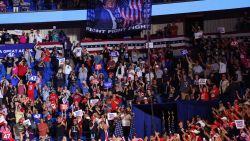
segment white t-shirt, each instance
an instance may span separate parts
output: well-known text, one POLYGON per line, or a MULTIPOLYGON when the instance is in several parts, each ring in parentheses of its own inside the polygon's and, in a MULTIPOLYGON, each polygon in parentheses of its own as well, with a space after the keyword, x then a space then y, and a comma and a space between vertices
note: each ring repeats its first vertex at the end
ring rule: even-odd
POLYGON ((227 71, 227 64, 223 63, 224 62, 219 62, 219 72, 220 74, 228 72, 227 71))
POLYGON ((195 67, 194 65, 193 70, 195 74, 199 74, 199 73, 203 72, 203 70, 201 66, 199 65, 196 66, 195 67))
POLYGON ((39 34, 35 34, 35 38, 37 43, 40 42, 42 42, 43 38, 43 36, 40 32, 39 34))
POLYGON ((148 81, 150 81, 150 76, 152 81, 154 78, 154 73, 152 71, 149 76, 149 73, 146 73, 145 75, 146 81, 150 82, 148 81))
POLYGON ((3 91, 0 87, 0 98, 3 98, 3 91))
POLYGON ((139 55, 137 54, 138 53, 133 51, 131 54, 132 58, 132 62, 137 62, 139 57, 139 55))
POLYGON ((29 36, 29 43, 34 43, 35 38, 35 34, 34 33, 30 33, 29 36))
POLYGON ((135 71, 132 69, 128 71, 128 79, 130 76, 131 80, 134 80, 134 77, 135 71))
POLYGON ((64 74, 70 74, 72 70, 72 67, 70 65, 66 65, 64 69, 64 74))
POLYGON ((135 69, 135 73, 136 72, 138 77, 142 77, 142 71, 140 67, 138 67, 135 69))
POLYGON ((119 79, 123 78, 125 70, 125 67, 124 66, 120 66, 117 68, 116 75, 119 79), (120 72, 121 71, 119 75, 119 68, 120 70, 121 68, 120 72))
POLYGON ((122 120, 122 126, 130 126, 131 115, 127 114, 127 115, 122 114, 121 116, 122 120))
POLYGON ((82 48, 81 47, 77 47, 73 50, 73 54, 74 53, 76 57, 81 57, 82 53, 82 48))

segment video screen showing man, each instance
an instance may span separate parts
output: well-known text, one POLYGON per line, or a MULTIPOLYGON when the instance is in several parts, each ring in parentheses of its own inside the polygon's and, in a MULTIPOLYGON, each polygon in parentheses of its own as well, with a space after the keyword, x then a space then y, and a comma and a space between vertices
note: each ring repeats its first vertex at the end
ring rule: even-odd
POLYGON ((118 7, 117 4, 117 0, 101 0, 101 5, 96 8, 95 11, 96 24, 96 28, 101 29, 117 29, 117 21, 119 17, 118 7))

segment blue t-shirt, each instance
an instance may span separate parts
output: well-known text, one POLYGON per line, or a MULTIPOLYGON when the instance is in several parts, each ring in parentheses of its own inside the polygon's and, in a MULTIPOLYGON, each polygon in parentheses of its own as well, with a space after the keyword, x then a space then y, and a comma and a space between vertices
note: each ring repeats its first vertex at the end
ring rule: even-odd
POLYGON ((19 81, 19 79, 15 77, 14 76, 11 80, 11 84, 14 86, 17 86, 19 81))
POLYGON ((33 114, 34 122, 36 123, 40 123, 40 119, 42 118, 42 114, 33 114))
POLYGON ((69 90, 71 93, 75 93, 77 88, 76 85, 71 85, 69 90))
POLYGON ((88 93, 89 93, 89 88, 87 87, 82 87, 82 92, 84 95, 88 93))

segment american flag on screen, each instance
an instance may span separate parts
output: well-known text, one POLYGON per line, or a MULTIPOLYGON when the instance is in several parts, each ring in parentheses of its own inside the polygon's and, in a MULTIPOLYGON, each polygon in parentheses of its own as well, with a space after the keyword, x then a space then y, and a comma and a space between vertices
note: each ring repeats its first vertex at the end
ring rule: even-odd
POLYGON ((128 3, 122 3, 125 5, 121 5, 119 8, 119 10, 120 16, 124 19, 123 22, 123 27, 127 27, 132 25, 141 24, 143 19, 144 15, 142 15, 143 11, 143 0, 129 0, 128 3))

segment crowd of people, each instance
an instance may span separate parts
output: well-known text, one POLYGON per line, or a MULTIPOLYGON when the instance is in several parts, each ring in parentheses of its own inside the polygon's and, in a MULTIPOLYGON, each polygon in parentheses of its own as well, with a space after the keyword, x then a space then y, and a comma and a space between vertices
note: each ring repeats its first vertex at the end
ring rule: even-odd
POLYGON ((54 26, 52 30, 48 31, 48 33, 44 34, 39 30, 35 30, 31 29, 31 30, 27 32, 19 30, 15 30, 14 32, 11 33, 7 31, 9 30, 3 29, 0 33, 0 44, 20 44, 31 43, 35 43, 54 42, 59 42, 63 44, 69 40, 65 34, 63 30, 59 30, 54 26))
MULTIPOLYGON (((213 109, 215 121, 209 122, 199 117, 195 117, 192 121, 180 122, 178 133, 172 135, 155 133, 150 140, 183 140, 187 141, 208 139, 215 140, 245 140, 249 139, 249 96, 249 67, 246 61, 249 54, 249 45, 242 41, 232 38, 221 38, 215 39, 209 38, 195 39, 192 50, 185 50, 182 56, 174 57, 172 48, 151 49, 149 54, 136 49, 129 50, 126 44, 121 43, 119 46, 110 48, 106 45, 101 52, 89 53, 87 49, 81 47, 79 43, 71 48, 72 44, 68 40, 70 47, 65 47, 63 53, 55 49, 51 50, 35 46, 35 55, 33 56, 28 49, 24 51, 23 56, 18 58, 14 56, 7 56, 0 61, 0 102, 1 106, 0 119, 0 132, 4 140, 42 140, 53 139, 58 141, 65 140, 79 140, 83 139, 104 141, 111 140, 132 139, 135 135, 132 125, 134 115, 131 110, 132 104, 144 104, 172 102, 179 100, 208 101, 224 98, 231 99, 239 99, 234 104, 225 106, 221 102, 218 108, 213 109), (235 125, 230 123, 237 119, 245 119, 245 129, 235 131, 235 125), (118 126, 121 126, 124 137, 118 135, 118 126)), ((17 43, 52 41, 60 41, 59 34, 55 28, 47 38, 39 38, 39 30, 35 32, 31 30, 29 34, 23 34, 23 39, 20 35, 17 43)), ((7 43, 5 31, 1 39, 2 43, 7 43)), ((64 34, 63 39, 68 39, 64 34)))
MULTIPOLYGON (((198 115, 190 120, 184 121, 180 121, 178 124, 178 128, 177 132, 170 135, 165 132, 161 133, 157 132, 152 136, 150 138, 151 140, 158 141, 205 141, 203 140, 210 141, 250 141, 250 128, 249 124, 250 112, 250 101, 249 103, 250 93, 248 88, 243 96, 240 100, 236 100, 232 103, 228 102, 224 105, 221 101, 217 107, 212 108, 213 120, 210 120, 202 118, 198 115), (243 122, 244 119, 244 124, 243 122)), ((148 137, 145 137, 144 141, 148 140, 148 137)))

